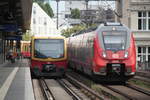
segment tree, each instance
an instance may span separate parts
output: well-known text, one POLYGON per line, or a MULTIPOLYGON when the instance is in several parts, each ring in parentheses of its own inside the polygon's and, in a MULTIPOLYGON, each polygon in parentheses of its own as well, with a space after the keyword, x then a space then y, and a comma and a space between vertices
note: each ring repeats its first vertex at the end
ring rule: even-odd
POLYGON ((55 16, 54 15, 53 11, 50 5, 48 4, 50 3, 44 3, 44 0, 35 0, 32 2, 37 2, 42 9, 51 17, 55 16))
POLYGON ((27 33, 23 35, 23 40, 26 41, 30 41, 31 39, 31 35, 28 31, 27 33))
POLYGON ((51 17, 55 16, 54 15, 53 11, 51 7, 47 2, 45 5, 45 6, 46 13, 51 17))
POLYGON ((77 9, 72 9, 71 12, 71 18, 78 19, 80 18, 80 10, 76 8, 77 9))
POLYGON ((77 25, 71 28, 65 29, 67 30, 62 30, 62 34, 60 34, 66 37, 70 37, 71 35, 72 34, 80 31, 86 29, 86 26, 82 25, 77 25))

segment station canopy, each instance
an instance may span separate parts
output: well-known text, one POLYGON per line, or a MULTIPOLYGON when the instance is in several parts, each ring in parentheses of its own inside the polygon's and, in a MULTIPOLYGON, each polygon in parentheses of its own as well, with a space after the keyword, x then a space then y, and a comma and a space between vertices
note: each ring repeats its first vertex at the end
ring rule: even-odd
POLYGON ((30 28, 31 17, 32 5, 32 0, 0 0, 0 30, 7 31, 5 32, 9 31, 7 32, 11 31, 15 31, 19 29, 20 29, 24 32, 28 29, 30 28))

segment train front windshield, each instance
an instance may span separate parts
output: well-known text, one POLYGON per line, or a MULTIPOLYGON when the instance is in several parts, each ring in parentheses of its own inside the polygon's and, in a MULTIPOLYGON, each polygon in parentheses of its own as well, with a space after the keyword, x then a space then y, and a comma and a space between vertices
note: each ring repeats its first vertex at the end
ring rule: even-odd
POLYGON ((34 43, 35 41, 34 48, 35 46, 34 52, 34 56, 37 58, 46 58, 44 59, 49 58, 60 58, 64 57, 64 40, 62 39, 35 39, 34 43))
POLYGON ((120 32, 116 31, 109 31, 111 32, 107 31, 109 32, 103 32, 103 41, 105 50, 114 50, 112 51, 124 50, 126 48, 126 44, 127 32, 121 31, 120 32))

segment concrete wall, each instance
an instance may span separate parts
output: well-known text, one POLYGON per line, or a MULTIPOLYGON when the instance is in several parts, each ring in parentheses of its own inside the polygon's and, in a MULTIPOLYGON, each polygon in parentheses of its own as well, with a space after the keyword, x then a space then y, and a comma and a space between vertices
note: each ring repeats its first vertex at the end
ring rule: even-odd
POLYGON ((131 27, 129 27, 133 30, 138 30, 138 15, 137 11, 135 11, 131 12, 130 20, 131 18, 130 23, 131 27))

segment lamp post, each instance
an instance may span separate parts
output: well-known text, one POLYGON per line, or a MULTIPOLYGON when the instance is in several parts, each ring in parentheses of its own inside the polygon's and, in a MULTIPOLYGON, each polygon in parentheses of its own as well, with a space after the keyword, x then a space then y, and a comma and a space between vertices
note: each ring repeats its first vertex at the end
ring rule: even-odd
POLYGON ((58 24, 59 20, 59 1, 61 0, 56 0, 57 4, 57 30, 58 28, 59 22, 58 24))

